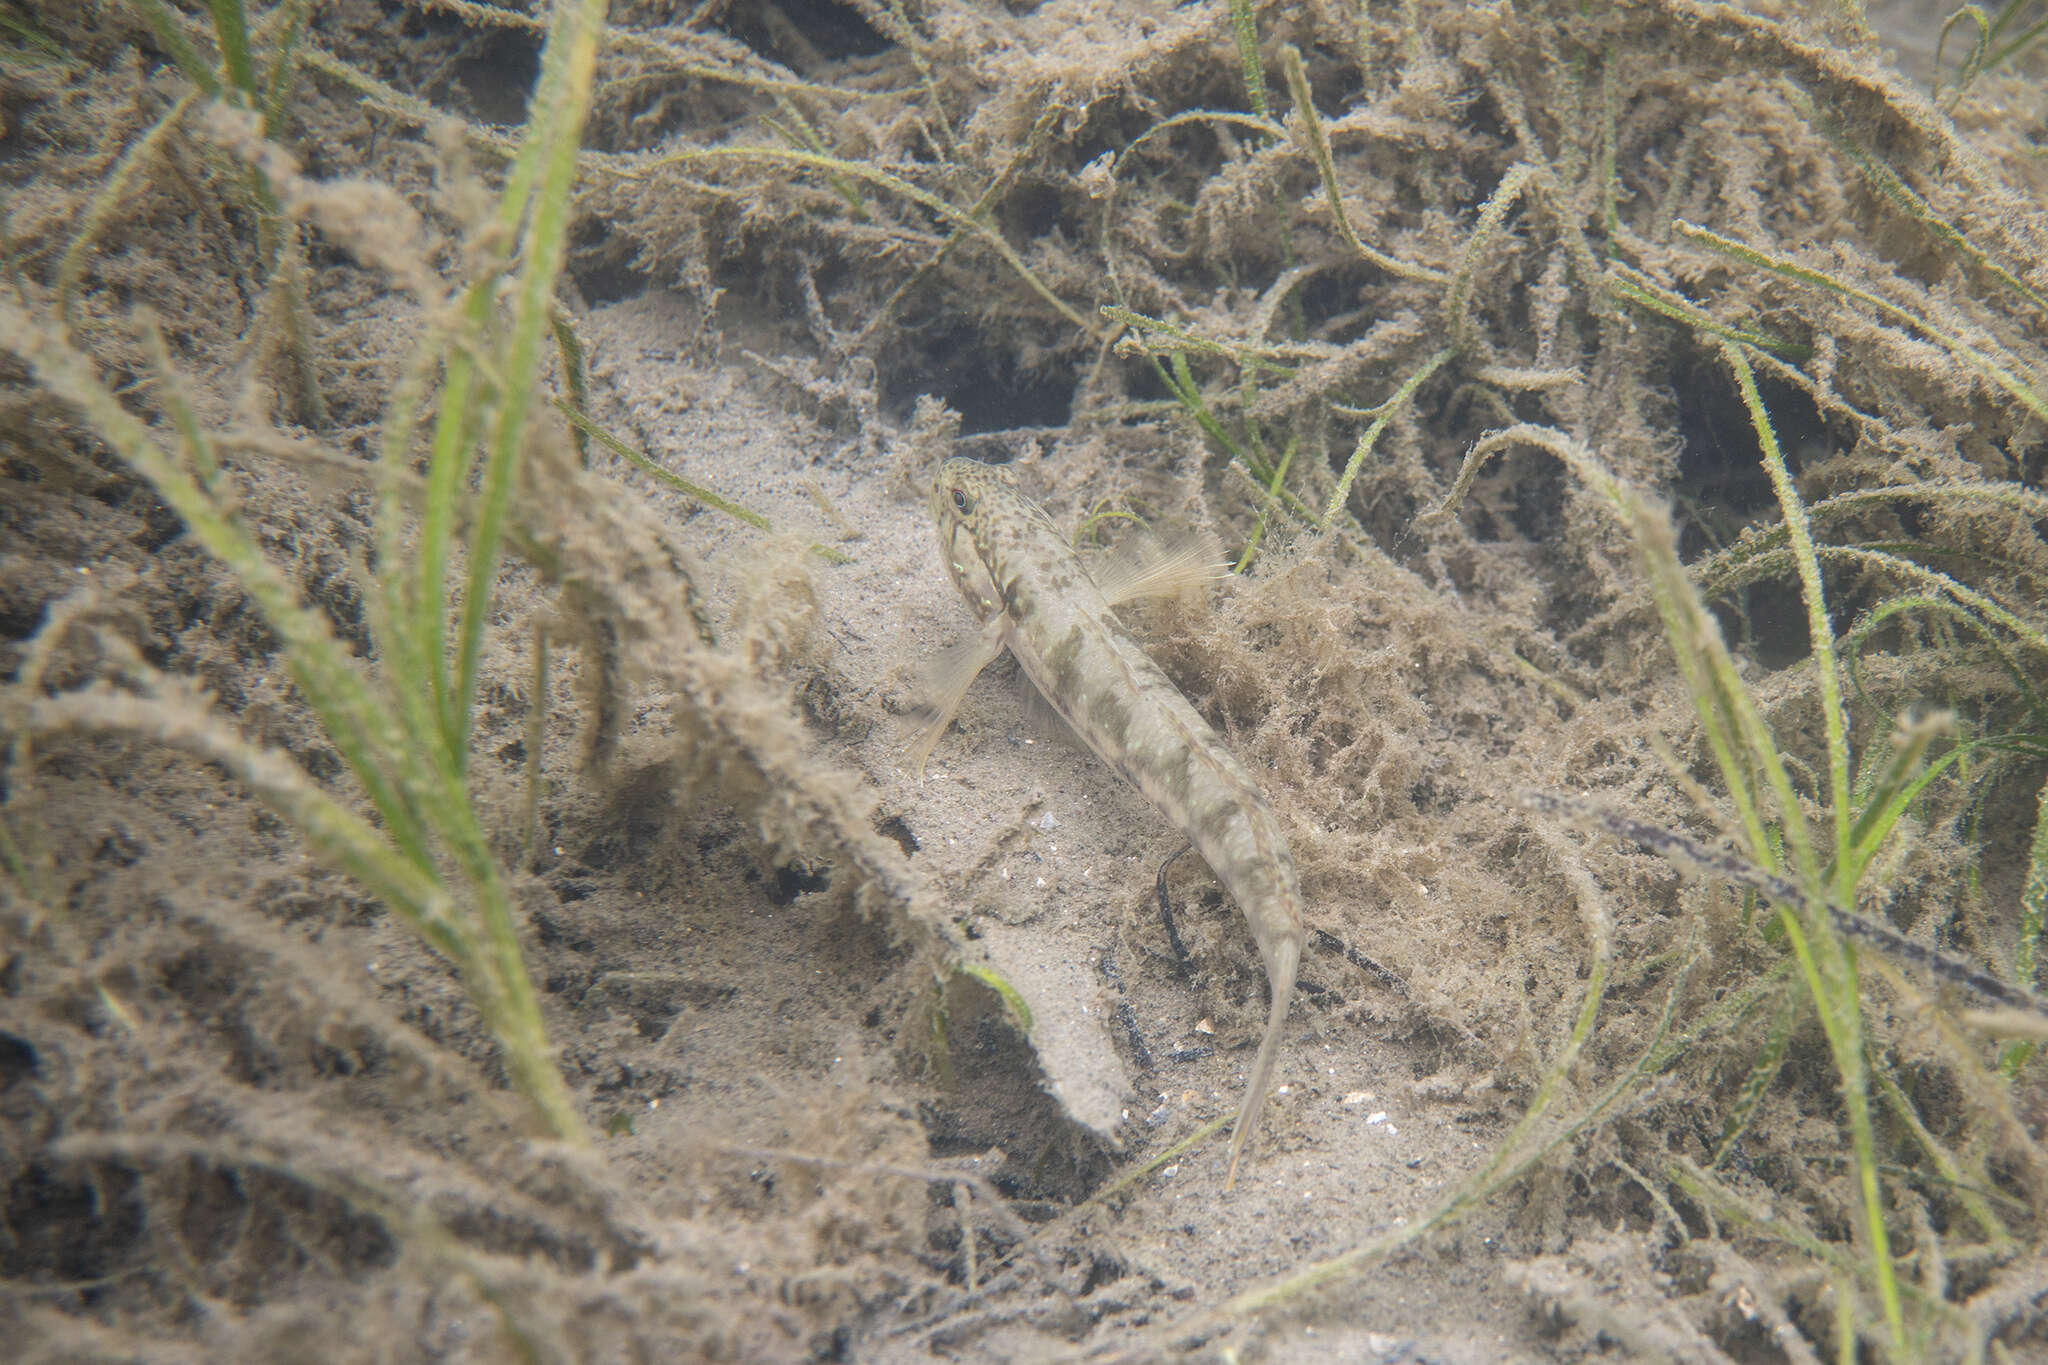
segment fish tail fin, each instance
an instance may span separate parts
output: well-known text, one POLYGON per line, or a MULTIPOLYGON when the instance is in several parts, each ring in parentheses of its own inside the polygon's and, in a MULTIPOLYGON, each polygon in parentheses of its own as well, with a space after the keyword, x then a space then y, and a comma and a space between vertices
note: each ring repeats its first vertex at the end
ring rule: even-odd
POLYGON ((1253 1066, 1231 1140, 1225 1191, 1233 1189, 1240 1162, 1263 1106, 1276 1064, 1297 975, 1302 945, 1298 933, 1278 942, 1267 965, 1271 986, 1271 999, 1267 1023, 1253 1066))

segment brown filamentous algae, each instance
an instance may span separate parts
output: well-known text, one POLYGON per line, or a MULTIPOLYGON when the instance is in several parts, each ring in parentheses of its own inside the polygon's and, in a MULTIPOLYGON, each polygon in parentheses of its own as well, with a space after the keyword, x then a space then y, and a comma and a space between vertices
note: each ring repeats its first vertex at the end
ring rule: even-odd
POLYGON ((1296 869, 1276 815, 1243 766, 1118 621, 1112 609, 1119 603, 1217 577, 1213 540, 1192 539, 1162 553, 1116 556, 1092 573, 1040 509, 1018 493, 1010 471, 958 458, 946 461, 935 482, 931 502, 947 571, 983 624, 982 632, 940 659, 932 691, 934 717, 912 746, 913 769, 918 775, 975 677, 1007 647, 1051 705, 1092 750, 1163 812, 1197 849, 1245 914, 1270 982, 1269 1015, 1232 1136, 1226 1190, 1234 1186, 1238 1165, 1269 1087, 1297 974, 1304 934, 1303 906, 1296 869))

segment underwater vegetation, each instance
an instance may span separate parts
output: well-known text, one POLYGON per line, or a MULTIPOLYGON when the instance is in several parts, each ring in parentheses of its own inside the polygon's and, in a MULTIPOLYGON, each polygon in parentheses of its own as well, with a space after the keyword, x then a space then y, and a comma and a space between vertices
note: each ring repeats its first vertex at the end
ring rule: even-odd
MULTIPOLYGON (((1856 4, 908 4, 704 6, 134 0, 120 7, 15 4, 0 15, 0 394, 0 681, 0 1279, 27 1359, 326 1356, 765 1358, 1236 1352, 1299 1329, 1378 1332, 1375 1276, 1457 1274, 1396 1256, 1417 1245, 1484 1264, 1484 1302, 1533 1354, 1608 1342, 1684 1359, 2010 1359, 2047 1335, 2048 1076, 2038 970, 2048 872, 2048 187, 2038 0, 1956 10, 1924 90, 1891 69, 1856 4), (1229 1116, 1144 1049, 1160 999, 1184 1002, 1226 1054, 1264 1018, 1256 959, 1217 919, 1158 924, 1143 875, 1099 894, 1107 944, 1032 920, 1004 859, 1040 845, 987 776, 923 794, 898 771, 902 625, 935 567, 920 504, 941 458, 999 449, 1084 550, 1148 523, 1212 526, 1236 570, 1222 593, 1142 620, 1152 654, 1268 792, 1297 852, 1313 940, 1341 948, 1289 1032, 1266 1191, 1209 1178, 1229 1116), (1017 924, 1100 960, 1158 1115, 1109 1143, 1063 1101, 1054 1041, 1088 1002, 1034 993, 982 941, 1017 924), (1386 1059, 1443 1135, 1416 1177, 1318 1096, 1311 1046, 1386 1059), (657 298, 689 321, 634 353, 615 319, 657 298), (1311 1209, 1280 1185, 1312 1156, 1340 1194, 1311 1209), (654 413, 716 423, 709 444, 672 443, 654 413), (1167 1247, 1199 1202, 1207 1256, 1167 1247)), ((1135 866, 1163 836, 1136 823, 1101 837, 1135 866)), ((1157 899, 1203 895, 1185 867, 1157 899)))

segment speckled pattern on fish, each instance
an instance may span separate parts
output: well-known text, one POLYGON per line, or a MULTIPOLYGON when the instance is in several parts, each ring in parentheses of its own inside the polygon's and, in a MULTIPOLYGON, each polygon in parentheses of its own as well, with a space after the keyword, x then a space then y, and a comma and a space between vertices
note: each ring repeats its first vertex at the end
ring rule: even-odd
POLYGON ((916 772, 948 726, 974 676, 1007 647, 1045 698, 1095 753, 1142 793, 1183 832, 1243 910, 1264 963, 1271 990, 1269 1016, 1233 1133, 1226 1188, 1230 1187, 1272 1077, 1299 963, 1305 923, 1297 873, 1278 819, 1245 768, 1122 626, 1113 611, 1117 603, 1221 571, 1182 552, 1148 568, 1131 561, 1092 573, 1040 509, 1018 493, 1010 470, 953 458, 937 474, 931 503, 946 569, 983 624, 982 632, 941 663, 933 704, 936 715, 912 748, 916 772))

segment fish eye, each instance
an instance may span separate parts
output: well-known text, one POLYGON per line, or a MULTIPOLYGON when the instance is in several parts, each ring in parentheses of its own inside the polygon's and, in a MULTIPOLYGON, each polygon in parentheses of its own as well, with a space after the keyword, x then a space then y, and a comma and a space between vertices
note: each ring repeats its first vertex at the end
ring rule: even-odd
POLYGON ((956 509, 963 514, 968 513, 971 509, 971 503, 962 490, 955 488, 952 492, 952 500, 956 509))

